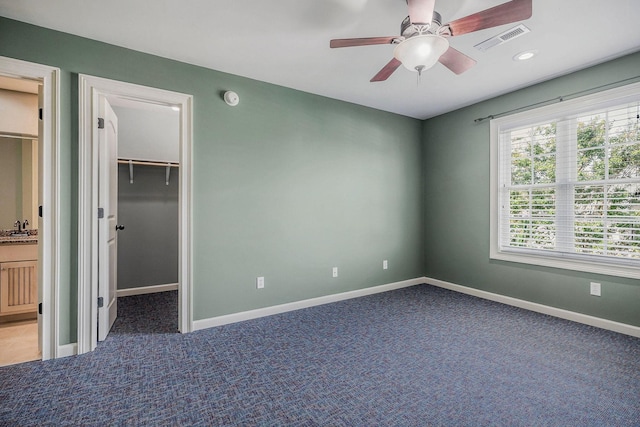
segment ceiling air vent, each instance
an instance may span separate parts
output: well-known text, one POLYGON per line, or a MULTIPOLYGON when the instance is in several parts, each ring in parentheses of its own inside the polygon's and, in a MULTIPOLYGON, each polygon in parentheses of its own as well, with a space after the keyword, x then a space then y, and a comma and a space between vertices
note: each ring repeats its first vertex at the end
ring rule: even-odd
POLYGON ((521 24, 500 34, 482 42, 474 46, 474 47, 483 52, 488 50, 498 45, 503 44, 514 39, 532 31, 529 28, 522 24, 521 24))

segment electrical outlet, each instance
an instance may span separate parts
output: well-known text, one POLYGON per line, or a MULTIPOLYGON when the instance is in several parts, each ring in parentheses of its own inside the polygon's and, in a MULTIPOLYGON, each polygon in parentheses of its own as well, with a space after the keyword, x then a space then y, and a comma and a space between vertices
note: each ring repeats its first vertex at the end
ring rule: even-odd
POLYGON ((383 260, 383 268, 384 270, 388 269, 388 260, 383 260))
POLYGON ((265 281, 264 277, 257 277, 256 281, 256 285, 257 289, 263 289, 265 285, 265 281))
POLYGON ((594 296, 601 296, 601 285, 600 283, 592 282, 590 284, 590 294, 594 296))
POLYGON ((332 275, 334 278, 338 277, 338 267, 333 267, 332 274, 332 275))

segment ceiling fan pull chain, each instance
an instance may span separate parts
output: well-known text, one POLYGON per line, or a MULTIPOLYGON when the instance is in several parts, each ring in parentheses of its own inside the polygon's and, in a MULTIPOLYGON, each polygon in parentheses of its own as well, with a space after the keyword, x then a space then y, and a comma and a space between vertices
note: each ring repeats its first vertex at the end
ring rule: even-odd
POLYGON ((421 65, 415 67, 416 70, 418 75, 417 76, 417 87, 419 87, 421 80, 421 74, 425 66, 421 65))

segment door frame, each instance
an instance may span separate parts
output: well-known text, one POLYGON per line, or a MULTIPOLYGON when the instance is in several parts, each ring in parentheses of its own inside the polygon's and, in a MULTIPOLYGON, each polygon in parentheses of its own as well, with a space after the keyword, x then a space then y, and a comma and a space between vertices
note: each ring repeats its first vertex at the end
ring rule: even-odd
POLYGON ((78 355, 94 350, 97 344, 98 256, 98 166, 97 121, 93 122, 98 110, 98 96, 103 95, 108 97, 117 97, 149 103, 171 106, 180 107, 179 228, 178 307, 178 330, 183 333, 191 332, 193 328, 191 279, 192 275, 192 262, 191 258, 192 246, 192 175, 191 171, 192 155, 192 122, 193 96, 175 92, 87 75, 79 74, 79 144, 78 203, 79 207, 78 230, 78 355))
POLYGON ((42 360, 46 360, 67 355, 67 351, 59 345, 60 297, 59 287, 60 279, 60 172, 60 69, 58 68, 0 56, 0 75, 17 78, 25 78, 40 81, 43 85, 43 107, 41 144, 42 156, 41 175, 38 179, 42 189, 42 197, 43 215, 40 219, 38 246, 38 285, 39 301, 42 305, 42 314, 40 318, 42 335, 38 337, 41 342, 42 360))

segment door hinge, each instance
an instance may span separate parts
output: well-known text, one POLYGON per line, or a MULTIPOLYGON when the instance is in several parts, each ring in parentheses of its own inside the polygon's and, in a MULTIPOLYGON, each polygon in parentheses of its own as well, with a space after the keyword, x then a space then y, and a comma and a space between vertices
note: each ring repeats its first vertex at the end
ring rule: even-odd
POLYGON ((104 208, 99 207, 98 210, 98 219, 103 219, 104 217, 104 208))
POLYGON ((104 305, 103 297, 98 297, 98 308, 102 308, 104 305))
POLYGON ((39 303, 38 308, 38 312, 41 316, 43 314, 42 307, 43 309, 42 304, 43 303, 39 303))
POLYGON ((104 118, 98 118, 98 129, 104 129, 104 118))
POLYGON ((43 120, 43 108, 39 108, 39 120, 43 120))
POLYGON ((38 213, 39 217, 41 217, 42 219, 43 215, 43 208, 41 204, 38 209, 38 213))

